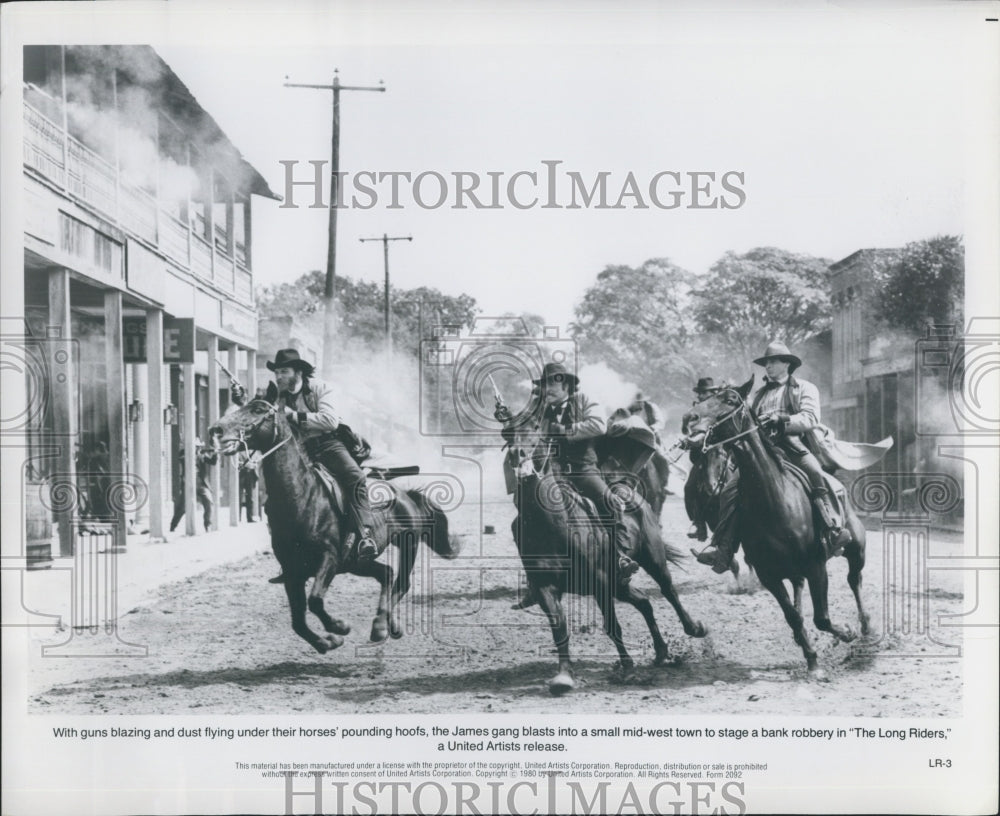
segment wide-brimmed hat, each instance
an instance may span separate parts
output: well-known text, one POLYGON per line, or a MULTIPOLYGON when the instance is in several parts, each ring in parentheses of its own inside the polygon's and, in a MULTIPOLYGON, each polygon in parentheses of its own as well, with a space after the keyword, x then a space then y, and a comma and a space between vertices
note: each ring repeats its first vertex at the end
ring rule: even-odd
POLYGON ((562 377, 568 384, 571 390, 575 390, 578 386, 579 380, 576 375, 568 371, 566 367, 562 363, 554 362, 544 364, 542 375, 539 379, 532 380, 534 384, 539 385, 546 380, 550 378, 557 378, 562 377))
POLYGON ((298 370, 307 376, 311 376, 314 371, 314 366, 301 358, 297 350, 293 348, 279 350, 276 354, 274 362, 268 361, 265 366, 270 370, 274 371, 279 368, 288 367, 298 370))
POLYGON ((705 393, 709 391, 715 390, 714 379, 710 377, 701 377, 693 389, 694 393, 705 393))
POLYGON ((802 362, 800 358, 790 352, 787 346, 783 343, 775 341, 768 345, 763 355, 752 362, 763 367, 769 359, 778 359, 789 363, 789 374, 802 365, 802 362))

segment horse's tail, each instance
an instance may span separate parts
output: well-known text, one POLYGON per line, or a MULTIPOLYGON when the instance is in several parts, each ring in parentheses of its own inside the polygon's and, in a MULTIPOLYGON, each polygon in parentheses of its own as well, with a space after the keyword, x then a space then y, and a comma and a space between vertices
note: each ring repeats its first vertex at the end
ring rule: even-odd
POLYGON ((448 518, 437 502, 420 489, 407 490, 407 495, 411 498, 420 510, 432 519, 432 525, 426 542, 437 555, 446 559, 454 559, 460 554, 461 548, 460 540, 455 536, 450 534, 448 518))

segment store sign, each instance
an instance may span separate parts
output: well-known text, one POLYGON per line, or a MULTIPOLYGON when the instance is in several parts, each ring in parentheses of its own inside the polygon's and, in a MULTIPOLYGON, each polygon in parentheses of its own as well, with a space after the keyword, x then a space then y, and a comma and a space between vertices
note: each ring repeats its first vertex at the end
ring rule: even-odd
MULTIPOLYGON (((162 363, 193 363, 195 348, 195 323, 193 318, 174 318, 163 316, 163 348, 162 363)), ((123 358, 126 363, 147 363, 146 324, 146 317, 123 317, 123 358)))

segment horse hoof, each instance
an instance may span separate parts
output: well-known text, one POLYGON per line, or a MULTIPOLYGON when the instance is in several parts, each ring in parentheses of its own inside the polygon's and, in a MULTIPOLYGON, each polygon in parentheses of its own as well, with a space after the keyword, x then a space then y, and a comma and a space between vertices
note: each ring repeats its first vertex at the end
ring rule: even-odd
POLYGON ((853 641, 857 638, 857 634, 853 630, 851 627, 846 627, 840 635, 840 639, 842 642, 849 643, 853 641))
POLYGON ((673 659, 670 654, 666 649, 661 653, 657 654, 652 665, 657 666, 662 666, 668 663, 673 659))
POLYGON ((331 628, 329 631, 337 635, 348 635, 351 631, 351 626, 347 622, 338 619, 334 619, 331 624, 331 628))
POLYGON ((403 635, 403 631, 399 624, 397 620, 391 620, 389 627, 389 634, 391 638, 396 639, 400 639, 403 635))
POLYGON ((562 672, 548 681, 548 688, 550 693, 554 696, 560 696, 572 690, 575 685, 573 678, 567 673, 562 672))
POLYGON ((706 626, 700 621, 695 621, 690 628, 691 629, 686 630, 686 634, 691 637, 700 638, 707 636, 708 630, 706 626))
POLYGON ((372 626, 370 637, 370 641, 374 643, 380 643, 385 641, 388 636, 388 630, 385 623, 383 622, 376 621, 372 626))
POLYGON ((809 670, 809 674, 808 676, 810 680, 820 682, 829 682, 829 678, 825 670, 818 667, 814 667, 809 670))
POLYGON ((314 646, 320 654, 324 654, 329 651, 336 649, 343 645, 344 639, 338 635, 332 634, 327 635, 318 639, 314 646))

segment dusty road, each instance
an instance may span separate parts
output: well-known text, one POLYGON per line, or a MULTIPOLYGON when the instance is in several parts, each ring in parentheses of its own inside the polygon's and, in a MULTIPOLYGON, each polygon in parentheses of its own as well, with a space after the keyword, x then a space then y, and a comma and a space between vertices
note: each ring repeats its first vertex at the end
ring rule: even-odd
MULTIPOLYGON (((621 623, 639 670, 636 681, 624 685, 614 668, 616 655, 592 599, 571 599, 568 605, 578 687, 558 700, 548 694, 545 681, 556 672, 549 626, 538 610, 512 611, 522 581, 509 527, 514 508, 499 493, 481 504, 470 496, 451 515, 453 530, 464 537, 463 555, 448 563, 422 549, 413 589, 401 608, 405 637, 376 646, 366 642, 378 592, 372 579, 338 576, 327 597, 327 607, 355 627, 342 649, 318 656, 291 631, 284 589, 266 582, 277 570, 273 556, 261 550, 242 560, 160 588, 151 598, 121 615, 119 633, 124 640, 149 646, 148 657, 57 660, 40 658, 37 640, 29 657, 32 713, 193 714, 410 712, 414 713, 539 712, 788 714, 858 716, 956 716, 962 709, 958 630, 939 627, 938 615, 962 612, 961 572, 930 569, 926 584, 885 575, 883 532, 869 531, 864 596, 877 633, 868 642, 845 645, 808 625, 828 677, 824 683, 806 678, 804 661, 774 599, 751 578, 718 576, 692 559, 673 576, 689 613, 709 626, 710 636, 698 641, 686 638, 670 606, 643 573, 635 580, 652 597, 660 626, 675 656, 670 664, 654 668, 646 625, 631 607, 619 605, 621 623), (495 527, 495 535, 480 535, 484 525, 495 527)), ((841 557, 829 563, 831 619, 858 629, 854 603, 846 583, 846 562, 841 557)), ((687 522, 680 497, 669 497, 662 519, 668 539, 688 549, 687 522)), ((930 545, 933 555, 954 555, 962 549, 959 535, 933 532, 930 545)), ((807 592, 803 612, 812 618, 807 592)))

